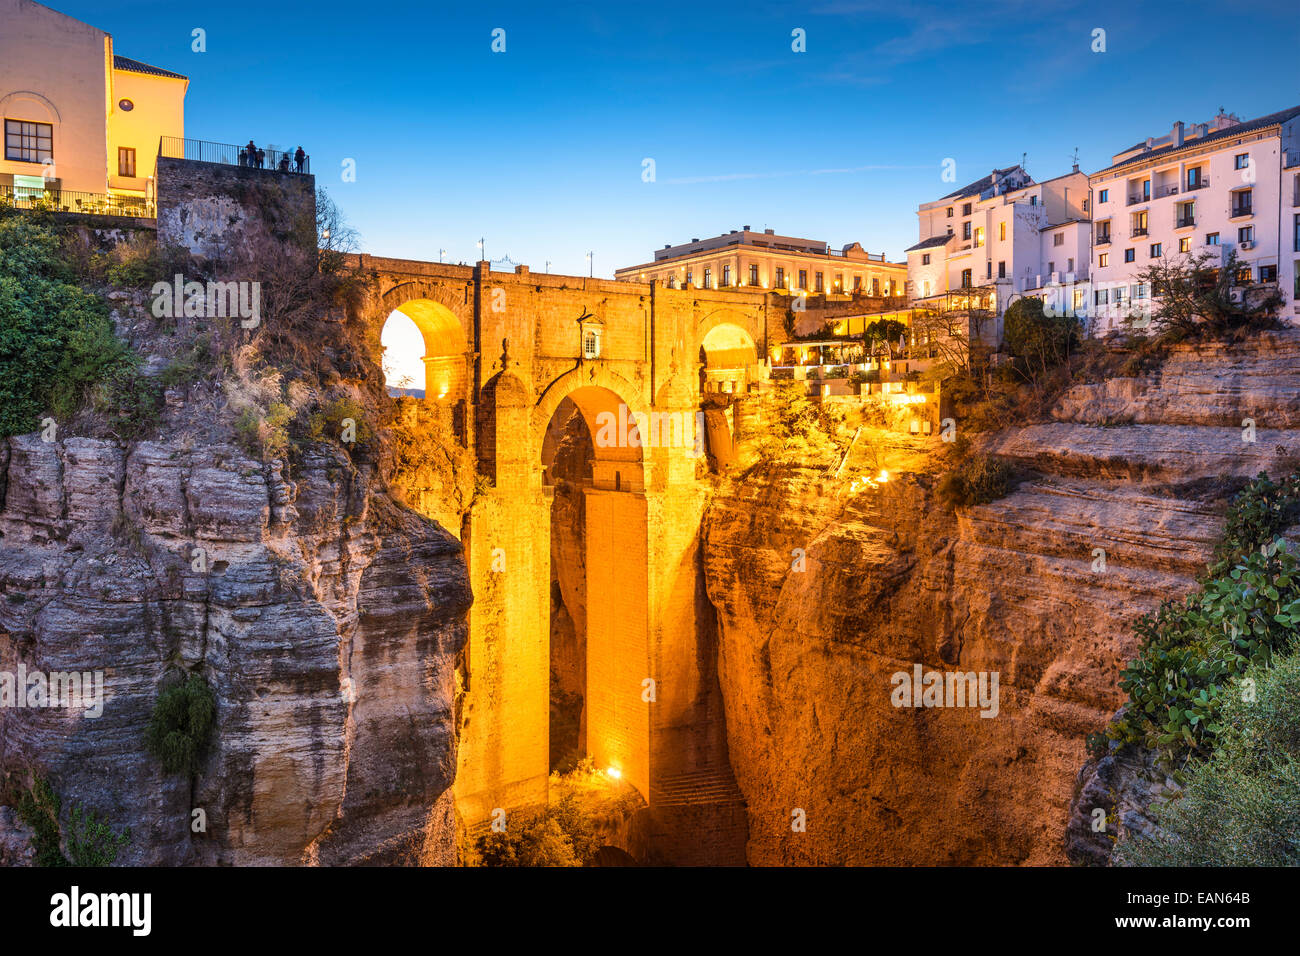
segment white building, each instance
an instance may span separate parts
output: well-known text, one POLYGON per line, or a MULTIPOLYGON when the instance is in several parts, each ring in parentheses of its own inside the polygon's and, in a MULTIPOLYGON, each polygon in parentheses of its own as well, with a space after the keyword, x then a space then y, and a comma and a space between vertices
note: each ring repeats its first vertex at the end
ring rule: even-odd
POLYGON ((1300 146, 1300 110, 1300 106, 1244 122, 1221 111, 1212 121, 1188 127, 1178 121, 1167 135, 1139 143, 1113 156, 1113 165, 1090 175, 1093 227, 1091 330, 1096 335, 1115 330, 1129 314, 1140 313, 1150 290, 1139 281, 1142 271, 1161 259, 1208 253, 1221 263, 1233 249, 1238 257, 1238 282, 1243 286, 1276 283, 1285 300, 1284 315, 1300 321, 1300 146))
POLYGON ((966 304, 973 293, 1000 317, 1011 300, 1026 294, 1043 294, 1045 285, 1087 279, 1089 263, 1088 177, 1076 168, 1073 172, 1041 183, 1034 181, 1020 165, 992 171, 990 175, 918 208, 920 241, 908 249, 908 292, 915 304, 966 304))

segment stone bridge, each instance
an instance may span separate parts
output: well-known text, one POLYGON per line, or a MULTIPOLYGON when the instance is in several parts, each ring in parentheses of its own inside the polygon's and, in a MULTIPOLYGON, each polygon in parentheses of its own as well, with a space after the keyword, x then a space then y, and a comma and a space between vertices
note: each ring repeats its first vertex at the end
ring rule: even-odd
MULTIPOLYGON (((696 428, 704 391, 741 396, 761 374, 769 343, 782 340, 784 311, 763 293, 726 290, 667 289, 659 285, 547 274, 491 272, 487 262, 466 266, 362 256, 357 257, 372 289, 364 311, 379 328, 394 310, 413 319, 425 342, 426 396, 487 480, 460 528, 475 597, 464 676, 456 794, 458 809, 470 827, 489 819, 495 810, 545 803, 549 776, 552 467, 557 411, 578 409, 595 441, 590 480, 585 482, 585 750, 597 765, 635 787, 650 806, 633 855, 665 862, 743 861, 744 811, 728 765, 714 646, 717 619, 704 593, 698 553, 706 466, 696 428)), ((730 444, 727 419, 713 413, 708 445, 730 444)))

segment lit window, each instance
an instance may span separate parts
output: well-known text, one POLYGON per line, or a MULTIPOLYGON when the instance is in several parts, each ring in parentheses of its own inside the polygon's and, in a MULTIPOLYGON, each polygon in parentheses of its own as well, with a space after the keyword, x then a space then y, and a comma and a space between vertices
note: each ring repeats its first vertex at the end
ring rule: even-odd
POLYGON ((1098 264, 1100 268, 1106 268, 1108 265, 1108 253, 1103 253, 1098 255, 1098 264))
POLYGON ((600 354, 601 340, 599 329, 593 328, 586 328, 583 334, 583 355, 584 359, 594 359, 598 358, 600 354))
POLYGON ((122 177, 135 177, 136 173, 136 150, 133 148, 119 147, 118 152, 119 171, 118 175, 122 177))

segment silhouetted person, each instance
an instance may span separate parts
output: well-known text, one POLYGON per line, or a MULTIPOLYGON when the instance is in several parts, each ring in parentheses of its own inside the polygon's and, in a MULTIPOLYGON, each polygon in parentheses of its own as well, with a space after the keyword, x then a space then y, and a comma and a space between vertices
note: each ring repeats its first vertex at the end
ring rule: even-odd
POLYGON ((306 154, 300 145, 294 155, 295 166, 298 173, 302 173, 303 171, 306 154))
POLYGON ((257 151, 257 168, 264 168, 265 156, 265 151, 260 148, 257 151))
POLYGON ((251 138, 246 147, 248 164, 251 168, 255 163, 257 148, 251 138))
POLYGON ((286 173, 290 171, 290 158, 288 152, 282 154, 278 164, 279 171, 286 173))
POLYGON ((248 165, 248 154, 246 149, 241 148, 239 155, 239 164, 242 166, 248 165))

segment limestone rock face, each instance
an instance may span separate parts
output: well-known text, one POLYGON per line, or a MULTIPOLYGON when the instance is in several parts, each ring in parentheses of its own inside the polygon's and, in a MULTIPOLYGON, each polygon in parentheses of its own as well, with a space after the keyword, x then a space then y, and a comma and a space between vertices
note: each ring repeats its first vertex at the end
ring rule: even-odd
POLYGON ((98 718, 64 708, 0 708, 0 769, 15 776, 34 770, 48 777, 67 809, 80 803, 132 838, 118 862, 134 864, 267 864, 447 861, 454 845, 449 789, 455 770, 454 670, 471 598, 461 546, 448 532, 395 504, 338 449, 311 445, 291 478, 232 447, 145 441, 125 449, 113 442, 74 438, 50 443, 25 435, 5 442, 0 520, 0 670, 103 672, 105 702, 98 718), (143 735, 161 685, 182 670, 201 670, 217 696, 217 723, 208 757, 194 779, 165 774, 146 749, 143 735))
MULTIPOLYGON (((1287 332, 1238 349, 1175 349, 1159 375, 1075 388, 1056 408, 1053 421, 982 438, 984 446, 1039 473, 1000 500, 951 514, 935 503, 934 475, 896 475, 886 484, 853 493, 842 483, 796 469, 765 479, 730 480, 720 487, 705 516, 703 558, 708 594, 720 618, 719 666, 732 764, 749 808, 749 863, 1066 864, 1066 823, 1078 846, 1075 818, 1090 811, 1075 793, 1087 733, 1101 729, 1123 701, 1118 674, 1139 649, 1130 624, 1141 614, 1194 589, 1220 531, 1225 495, 1257 472, 1293 469, 1300 444, 1300 336, 1287 332), (894 674, 910 675, 918 663, 925 670, 998 673, 998 716, 981 717, 979 708, 893 706, 894 674), (806 833, 791 830, 798 809, 807 816, 806 833)), ((1155 781, 1121 807, 1125 825, 1137 826, 1155 781)), ((1109 787, 1120 768, 1088 772, 1080 791, 1109 787)))

